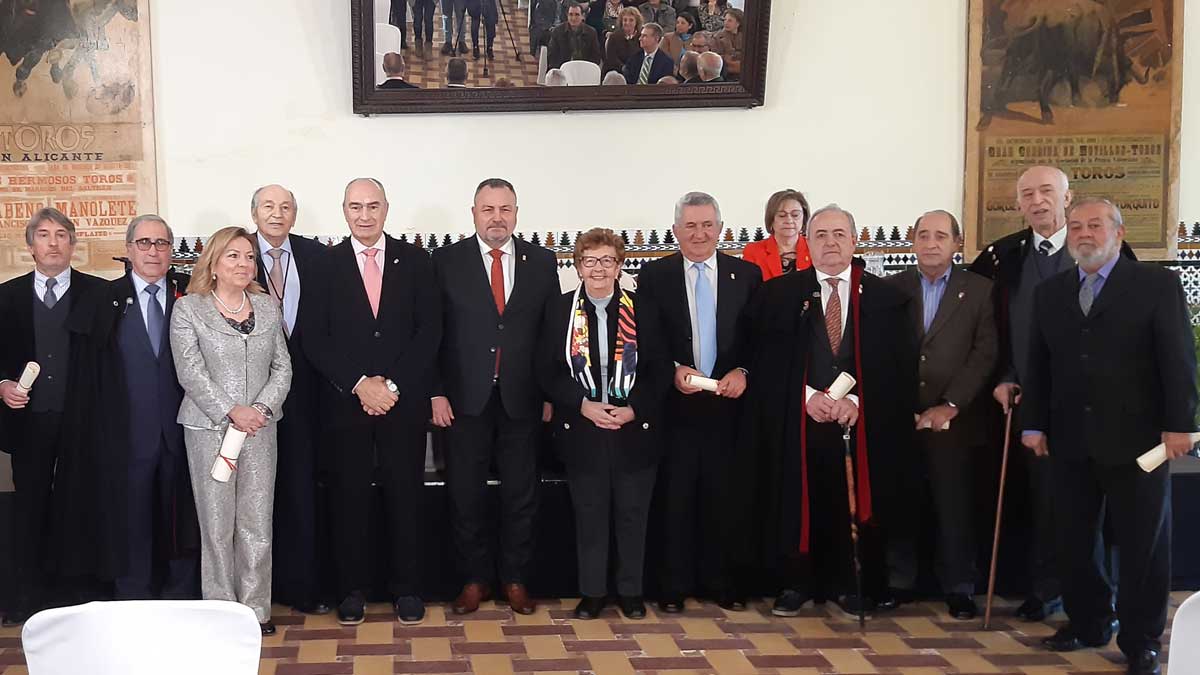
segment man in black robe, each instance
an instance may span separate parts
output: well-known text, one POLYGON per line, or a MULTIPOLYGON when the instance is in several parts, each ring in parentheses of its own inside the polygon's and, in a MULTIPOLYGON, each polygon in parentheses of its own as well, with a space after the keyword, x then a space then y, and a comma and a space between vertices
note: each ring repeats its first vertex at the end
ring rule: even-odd
POLYGON ((770 281, 757 296, 752 310, 758 337, 757 361, 751 371, 758 373, 748 427, 758 452, 752 474, 740 481, 755 509, 748 550, 777 575, 780 591, 772 612, 778 616, 795 616, 808 599, 833 599, 847 612, 870 611, 886 592, 883 538, 890 524, 909 516, 918 463, 911 456, 917 391, 915 332, 911 330, 907 296, 866 271, 862 262, 852 259, 856 240, 853 216, 833 204, 814 213, 806 234, 815 267, 770 281), (862 597, 856 593, 850 525, 844 430, 848 426, 864 584, 862 597), (842 371, 854 376, 858 383, 844 399, 835 402, 824 393, 842 371))

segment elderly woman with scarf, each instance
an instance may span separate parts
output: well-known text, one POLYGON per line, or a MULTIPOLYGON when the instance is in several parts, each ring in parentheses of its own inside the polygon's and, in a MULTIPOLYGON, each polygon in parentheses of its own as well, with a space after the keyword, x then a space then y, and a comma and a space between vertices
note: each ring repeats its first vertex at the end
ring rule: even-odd
POLYGON ((642 577, 648 515, 661 445, 658 440, 659 412, 674 371, 661 342, 657 311, 645 299, 621 288, 618 281, 625 255, 623 240, 610 230, 595 228, 577 237, 573 261, 582 281, 578 289, 551 300, 547 307, 538 378, 554 406, 556 443, 565 465, 576 518, 578 566, 582 598, 574 613, 578 619, 596 619, 605 606, 608 593, 610 522, 616 538, 616 584, 622 613, 629 619, 645 618, 642 577))

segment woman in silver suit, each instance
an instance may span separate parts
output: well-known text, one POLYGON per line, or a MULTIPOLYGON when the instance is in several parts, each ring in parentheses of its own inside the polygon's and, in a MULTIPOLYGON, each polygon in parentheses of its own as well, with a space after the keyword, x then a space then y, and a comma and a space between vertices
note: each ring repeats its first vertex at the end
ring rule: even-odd
POLYGON ((241 602, 255 610, 264 635, 274 634, 276 626, 270 621, 272 516, 277 451, 276 426, 293 375, 279 307, 256 282, 255 248, 250 233, 239 227, 227 227, 213 234, 195 265, 187 296, 177 299, 171 321, 171 343, 179 381, 186 393, 177 420, 184 427, 185 441, 201 532, 201 577, 203 598, 241 602), (229 482, 220 482, 211 476, 226 432, 230 426, 247 434, 229 482))

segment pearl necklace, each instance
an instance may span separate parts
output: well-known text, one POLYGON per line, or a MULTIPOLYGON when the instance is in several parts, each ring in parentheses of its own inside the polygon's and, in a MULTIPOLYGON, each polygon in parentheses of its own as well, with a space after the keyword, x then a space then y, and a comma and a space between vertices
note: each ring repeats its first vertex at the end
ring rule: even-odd
POLYGON ((245 307, 248 297, 247 293, 243 290, 243 296, 241 304, 235 309, 231 308, 223 302, 213 290, 211 294, 218 304, 229 313, 236 316, 236 315, 240 314, 245 307))

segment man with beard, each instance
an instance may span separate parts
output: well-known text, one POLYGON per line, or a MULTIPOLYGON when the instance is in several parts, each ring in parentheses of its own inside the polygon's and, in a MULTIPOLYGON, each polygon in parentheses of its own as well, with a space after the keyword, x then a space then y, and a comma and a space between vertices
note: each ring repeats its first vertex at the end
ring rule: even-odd
POLYGON ((752 549, 778 577, 781 588, 772 611, 777 616, 796 616, 808 599, 833 599, 848 614, 869 613, 886 592, 883 538, 887 528, 910 517, 918 465, 912 455, 914 413, 918 413, 915 332, 910 324, 908 295, 871 274, 853 256, 856 241, 853 215, 832 204, 812 214, 806 234, 814 266, 770 281, 756 298, 753 314, 758 335, 751 423, 759 453, 754 477, 740 481, 758 502, 757 527, 762 527, 752 549), (863 569, 863 598, 855 590, 849 499, 854 499, 863 569), (842 372, 852 375, 858 382, 848 395, 836 402, 825 393, 842 372), (854 495, 848 493, 845 432, 850 435, 849 450, 853 465, 854 495))
POLYGON ((1136 463, 1137 456, 1161 442, 1171 460, 1190 450, 1189 432, 1196 430, 1196 363, 1187 304, 1178 276, 1163 267, 1127 260, 1118 253, 1126 232, 1120 210, 1108 200, 1088 199, 1077 202, 1068 213, 1067 245, 1079 268, 1056 275, 1038 287, 1034 300, 1029 379, 1025 379, 1022 443, 1040 457, 1047 457, 1056 494, 1055 531, 1068 623, 1042 642, 1055 652, 1106 646, 1118 626, 1113 616, 1112 583, 1092 552, 1099 547, 1104 512, 1111 515, 1116 543, 1121 552, 1117 613, 1120 629, 1116 642, 1129 661, 1129 674, 1159 674, 1160 641, 1167 615, 1171 542, 1170 467, 1165 463, 1147 474, 1136 463))

